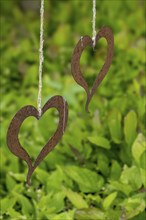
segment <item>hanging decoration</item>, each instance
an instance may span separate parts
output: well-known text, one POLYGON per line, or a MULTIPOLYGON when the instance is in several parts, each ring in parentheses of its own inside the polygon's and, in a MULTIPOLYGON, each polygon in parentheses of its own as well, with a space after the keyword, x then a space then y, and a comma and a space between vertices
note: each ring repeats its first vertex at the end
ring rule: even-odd
POLYGON ((82 53, 87 46, 93 46, 93 42, 91 38, 92 37, 86 36, 82 37, 77 44, 73 52, 71 64, 71 69, 73 77, 77 83, 85 89, 87 96, 86 104, 85 108, 88 113, 88 106, 91 100, 91 99, 96 91, 97 88, 100 84, 106 75, 110 67, 112 60, 113 56, 114 40, 113 36, 112 31, 111 29, 107 27, 104 27, 100 29, 96 36, 96 42, 98 42, 100 38, 104 37, 107 41, 108 47, 107 52, 107 56, 104 64, 96 78, 94 82, 92 88, 90 93, 90 91, 87 83, 82 74, 80 66, 80 61, 82 53))
POLYGON ((40 163, 48 154, 58 143, 63 135, 67 124, 68 114, 68 108, 67 103, 63 97, 58 95, 53 97, 47 101, 43 108, 41 108, 41 101, 42 79, 42 74, 43 52, 43 24, 44 4, 44 0, 41 0, 41 7, 40 12, 41 16, 40 33, 40 51, 39 49, 40 54, 39 75, 39 81, 38 102, 38 111, 34 106, 28 105, 23 107, 16 113, 9 126, 7 134, 7 144, 11 152, 18 157, 26 162, 28 166, 27 183, 29 186, 30 184, 30 180, 31 176, 36 168, 40 163), (52 137, 48 141, 42 149, 36 159, 33 165, 30 157, 26 150, 21 145, 18 137, 20 128, 24 120, 31 116, 35 117, 38 120, 42 119, 41 118, 46 112, 46 111, 51 108, 55 108, 58 110, 59 114, 59 121, 57 129, 52 137))
POLYGON ((7 142, 8 146, 12 153, 23 160, 25 160, 28 166, 29 171, 28 172, 27 180, 27 184, 30 185, 30 178, 32 174, 36 168, 40 163, 47 155, 58 143, 63 135, 67 124, 67 119, 68 113, 67 102, 61 97, 63 96, 54 96, 48 101, 47 102, 42 109, 41 108, 42 114, 40 118, 38 110, 35 107, 30 105, 26 106, 25 106, 18 111, 12 120, 9 126, 7 136, 7 142), (32 160, 27 152, 21 145, 18 138, 19 131, 22 124, 25 119, 31 116, 35 117, 38 121, 42 117, 45 112, 51 108, 55 108, 58 110, 59 114, 59 121, 57 129, 54 134, 42 149, 34 163, 34 165, 32 164, 32 160))
POLYGON ((78 43, 77 44, 73 52, 71 63, 71 70, 74 80, 81 86, 85 89, 87 96, 87 98, 85 108, 88 113, 88 106, 92 98, 98 87, 106 75, 110 67, 112 61, 113 55, 114 43, 114 39, 112 31, 109 27, 102 27, 96 35, 95 26, 95 21, 96 17, 95 8, 95 0, 93 0, 93 27, 92 25, 93 30, 93 34, 92 39, 88 36, 82 36, 78 43), (80 66, 80 61, 82 53, 87 46, 89 46, 93 47, 94 50, 95 48, 96 42, 98 42, 100 38, 104 38, 106 39, 108 48, 107 49, 107 56, 102 68, 96 78, 90 91, 87 83, 82 74, 80 66))

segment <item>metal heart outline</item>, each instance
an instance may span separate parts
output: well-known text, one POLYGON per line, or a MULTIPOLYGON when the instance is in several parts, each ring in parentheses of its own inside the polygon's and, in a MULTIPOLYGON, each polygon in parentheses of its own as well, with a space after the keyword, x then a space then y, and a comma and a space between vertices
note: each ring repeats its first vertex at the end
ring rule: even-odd
POLYGON ((91 99, 96 91, 97 88, 100 84, 106 75, 110 67, 112 61, 113 55, 114 43, 114 39, 112 30, 108 27, 102 27, 99 31, 96 36, 96 42, 98 42, 100 38, 104 38, 106 39, 108 48, 107 49, 107 56, 105 61, 101 69, 94 82, 92 88, 90 93, 90 91, 88 85, 81 72, 80 67, 80 60, 82 53, 87 46, 92 46, 93 48, 93 42, 91 38, 92 37, 86 36, 82 37, 77 44, 73 52, 71 63, 71 70, 74 80, 81 86, 85 89, 87 95, 87 99, 85 107, 85 108, 88 113, 88 106, 91 100, 91 99))
POLYGON ((63 97, 57 95, 48 100, 42 109, 42 114, 40 118, 39 115, 38 111, 34 106, 28 105, 23 107, 16 113, 11 122, 8 129, 7 134, 7 144, 9 148, 12 153, 26 162, 28 166, 27 183, 29 186, 30 184, 30 180, 31 176, 36 168, 40 163, 48 154, 58 143, 62 137, 64 133, 67 124, 68 116, 68 107, 67 103, 63 98, 63 97), (36 159, 33 165, 30 157, 26 150, 20 144, 18 136, 20 128, 25 119, 31 116, 33 116, 38 120, 42 117, 45 112, 51 108, 55 108, 58 110, 59 114, 59 121, 58 126, 53 136, 52 136, 41 150, 36 159))

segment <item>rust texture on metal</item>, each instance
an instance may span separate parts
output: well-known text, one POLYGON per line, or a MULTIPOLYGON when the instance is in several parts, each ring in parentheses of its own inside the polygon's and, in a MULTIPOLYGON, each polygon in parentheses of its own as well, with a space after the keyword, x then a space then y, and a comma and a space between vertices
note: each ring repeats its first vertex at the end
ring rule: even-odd
POLYGON ((109 27, 104 27, 100 29, 96 36, 96 42, 98 42, 100 38, 105 38, 107 42, 107 56, 105 61, 99 73, 96 78, 90 91, 87 83, 82 74, 80 67, 80 60, 82 53, 87 46, 89 46, 93 47, 93 42, 91 38, 92 37, 86 36, 82 37, 77 44, 73 52, 71 63, 71 70, 74 80, 81 86, 85 89, 87 96, 86 104, 85 108, 88 113, 88 106, 91 100, 91 99, 96 91, 97 88, 100 84, 106 75, 110 67, 112 60, 113 56, 114 44, 114 39, 112 31, 109 27))
POLYGON ((7 143, 10 150, 15 155, 23 160, 25 160, 28 166, 27 184, 30 185, 30 180, 31 176, 36 168, 40 163, 48 154, 58 143, 63 135, 65 129, 67 124, 68 114, 68 108, 67 103, 63 98, 62 96, 55 96, 48 100, 42 109, 42 116, 40 117, 39 118, 38 110, 33 106, 29 105, 22 108, 16 113, 9 126, 7 134, 7 143), (43 115, 49 108, 55 108, 58 110, 59 114, 59 121, 58 126, 54 134, 45 145, 40 152, 35 161, 33 165, 30 157, 26 150, 21 145, 18 138, 19 131, 22 124, 25 119, 31 116, 33 116, 38 120, 40 120, 43 115))

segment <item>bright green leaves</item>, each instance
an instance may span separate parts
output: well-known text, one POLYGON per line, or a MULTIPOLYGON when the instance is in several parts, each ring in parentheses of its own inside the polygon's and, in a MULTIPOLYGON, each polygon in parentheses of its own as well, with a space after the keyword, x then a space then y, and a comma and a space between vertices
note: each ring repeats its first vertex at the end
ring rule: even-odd
MULTIPOLYGON (((144 169, 143 168, 140 168, 140 176, 141 176, 141 180, 144 187, 144 188, 146 188, 146 167, 144 169)), ((146 158, 146 157, 145 157, 146 158)), ((145 166, 146 166, 146 165, 145 166)))
POLYGON ((36 171, 36 176, 38 180, 42 183, 46 181, 49 177, 47 172, 43 170, 38 167, 38 169, 36 171))
POLYGON ((6 186, 8 191, 14 190, 12 189, 15 187, 16 183, 16 181, 11 177, 9 173, 6 175, 6 186))
POLYGON ((65 189, 63 190, 68 199, 69 199, 74 206, 75 207, 79 209, 84 208, 88 208, 88 204, 87 203, 79 193, 73 192, 74 191, 67 189, 65 189))
POLYGON ((120 174, 121 176, 121 171, 122 169, 119 163, 115 160, 113 160, 111 165, 110 178, 112 180, 119 180, 120 174))
POLYGON ((122 219, 122 217, 125 219, 133 219, 134 216, 136 216, 144 211, 145 207, 145 203, 143 198, 129 197, 129 198, 124 200, 123 202, 118 204, 119 206, 118 210, 114 209, 114 211, 111 207, 111 206, 116 199, 117 195, 117 192, 113 192, 104 199, 103 206, 106 211, 102 211, 101 209, 93 208, 84 209, 80 209, 75 212, 74 219, 77 220, 89 220, 87 219, 94 220, 105 220, 109 219, 110 220, 112 216, 112 218, 113 220, 122 219))
POLYGON ((27 197, 16 192, 13 192, 13 194, 16 199, 19 203, 20 204, 21 204, 22 209, 22 213, 27 216, 28 216, 32 213, 33 207, 30 201, 27 197))
POLYGON ((73 180, 78 184, 79 188, 81 191, 86 193, 93 192, 98 192, 100 190, 104 183, 103 177, 97 174, 97 173, 86 168, 82 168, 75 166, 66 166, 68 167, 64 167, 64 172, 73 180))
MULTIPOLYGON (((55 192, 53 193, 60 191, 62 186, 63 180, 65 184, 66 183, 65 179, 65 175, 63 174, 61 169, 58 169, 54 171, 55 172, 50 173, 49 177, 48 175, 47 188, 47 192, 55 192)), ((68 184, 70 183, 68 180, 68 184)))
POLYGON ((129 185, 122 183, 119 181, 110 181, 110 187, 111 189, 116 190, 123 193, 128 196, 132 191, 132 187, 129 185))
POLYGON ((121 175, 120 179, 122 183, 129 185, 132 187, 133 191, 136 190, 140 189, 142 185, 142 183, 140 171, 138 168, 139 167, 134 166, 130 167, 130 168, 125 165, 124 169, 121 175))
POLYGON ((132 146, 132 154, 134 158, 137 163, 140 163, 140 159, 142 155, 144 152, 145 150, 146 152, 146 138, 142 135, 144 134, 139 133, 132 146))
POLYGON ((117 196, 117 192, 114 192, 110 194, 104 199, 103 203, 103 207, 105 210, 109 208, 110 207, 117 196))
POLYGON ((122 142, 121 141, 122 135, 121 120, 121 115, 119 111, 115 110, 114 110, 109 114, 108 121, 108 125, 110 132, 113 142, 118 143, 122 142))
POLYGON ((20 219, 27 220, 27 216, 25 215, 21 215, 20 212, 19 212, 12 208, 9 208, 7 212, 7 214, 11 216, 12 219, 20 219))
POLYGON ((8 196, 10 197, 8 197, 1 199, 1 214, 6 213, 7 213, 8 210, 12 208, 15 204, 16 202, 16 198, 12 197, 8 196))
POLYGON ((96 219, 101 220, 105 220, 106 218, 106 216, 104 212, 103 212, 99 209, 94 208, 91 208, 87 209, 83 209, 77 210, 75 213, 75 217, 74 215, 75 220, 90 220, 88 219, 93 220, 98 220, 96 219))
MULTIPOLYGON (((23 215, 25 218, 26 219, 31 215, 32 211, 32 204, 28 198, 21 194, 21 191, 23 187, 18 185, 14 185, 17 187, 13 188, 11 189, 13 189, 9 194, 9 195, 5 197, 5 198, 1 200, 1 214, 4 214, 9 215, 15 219, 19 217, 20 218, 23 213, 23 215), (18 205, 22 212, 22 214, 20 214, 20 210, 18 212, 15 210, 16 204, 18 205)), ((8 186, 8 183, 7 184, 8 186)))
MULTIPOLYGON (((145 173, 144 169, 141 169, 135 166, 129 167, 125 165, 121 174, 119 173, 120 174, 118 179, 116 178, 112 178, 114 179, 111 181, 110 180, 110 185, 111 189, 119 191, 123 193, 128 196, 131 192, 133 192, 137 191, 141 189, 142 185, 146 185, 144 183, 144 176, 146 175, 146 171, 145 173), (118 180, 116 181, 115 181, 116 179, 118 180)), ((118 168, 119 170, 119 166, 118 164, 118 168)))
POLYGON ((130 111, 126 116, 124 119, 124 133, 126 142, 130 147, 131 145, 134 141, 136 137, 137 120, 137 117, 135 112, 134 111, 130 111))
POLYGON ((137 121, 137 116, 135 112, 133 111, 128 112, 128 113, 124 118, 124 128, 122 132, 122 118, 120 112, 116 110, 114 110, 109 114, 108 121, 108 125, 111 137, 113 142, 120 144, 122 140, 123 133, 124 133, 125 141, 128 145, 129 146, 131 147, 132 143, 133 143, 136 137, 137 121))
POLYGON ((48 193, 48 195, 42 197, 39 202, 38 204, 38 208, 42 210, 43 212, 47 214, 51 213, 58 212, 62 211, 64 207, 64 200, 65 196, 64 192, 59 192, 54 194, 52 193, 48 193))
POLYGON ((104 176, 108 177, 109 173, 109 169, 110 171, 109 166, 109 160, 107 156, 103 153, 98 153, 97 156, 97 170, 99 170, 104 176))
POLYGON ((50 217, 51 220, 74 220, 74 216, 73 218, 74 214, 74 210, 71 210, 67 212, 63 212, 54 216, 53 215, 51 216, 50 217))
POLYGON ((91 136, 93 137, 88 137, 88 139, 89 141, 97 146, 107 149, 110 149, 111 148, 110 143, 106 138, 97 136, 91 136))
POLYGON ((121 205, 124 207, 125 207, 126 211, 126 219, 134 219, 132 218, 145 210, 145 203, 144 199, 140 198, 134 198, 134 196, 125 200, 124 201, 121 205))

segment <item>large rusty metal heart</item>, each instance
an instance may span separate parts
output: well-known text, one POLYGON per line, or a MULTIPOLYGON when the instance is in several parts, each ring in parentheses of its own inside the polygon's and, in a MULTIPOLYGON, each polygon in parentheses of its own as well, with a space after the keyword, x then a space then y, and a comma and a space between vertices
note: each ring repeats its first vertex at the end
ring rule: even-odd
POLYGON ((110 67, 112 61, 113 55, 114 43, 114 39, 113 34, 111 29, 107 27, 104 27, 100 29, 96 36, 96 42, 98 42, 100 38, 104 38, 106 39, 108 48, 107 49, 107 56, 105 61, 101 69, 94 82, 90 92, 88 85, 81 72, 80 67, 80 60, 82 53, 87 46, 89 46, 93 47, 93 42, 91 38, 92 37, 86 36, 82 37, 77 44, 73 52, 71 64, 71 68, 72 74, 76 82, 85 89, 87 96, 86 106, 85 108, 88 113, 88 106, 91 100, 91 99, 96 91, 97 88, 100 84, 106 75, 110 67))
POLYGON ((42 109, 42 116, 48 109, 52 108, 56 108, 58 110, 59 114, 59 121, 58 126, 54 134, 41 150, 34 163, 34 165, 32 164, 32 160, 27 152, 21 145, 18 138, 19 131, 22 124, 25 119, 31 116, 33 116, 38 120, 40 120, 39 114, 37 109, 33 106, 29 105, 22 108, 18 111, 12 120, 9 126, 7 134, 7 142, 8 146, 12 153, 23 160, 25 160, 28 166, 27 184, 30 185, 30 179, 32 174, 36 168, 40 163, 47 155, 58 143, 63 135, 65 129, 67 124, 68 114, 68 108, 67 103, 63 98, 62 96, 55 96, 48 100, 47 102, 42 109))

